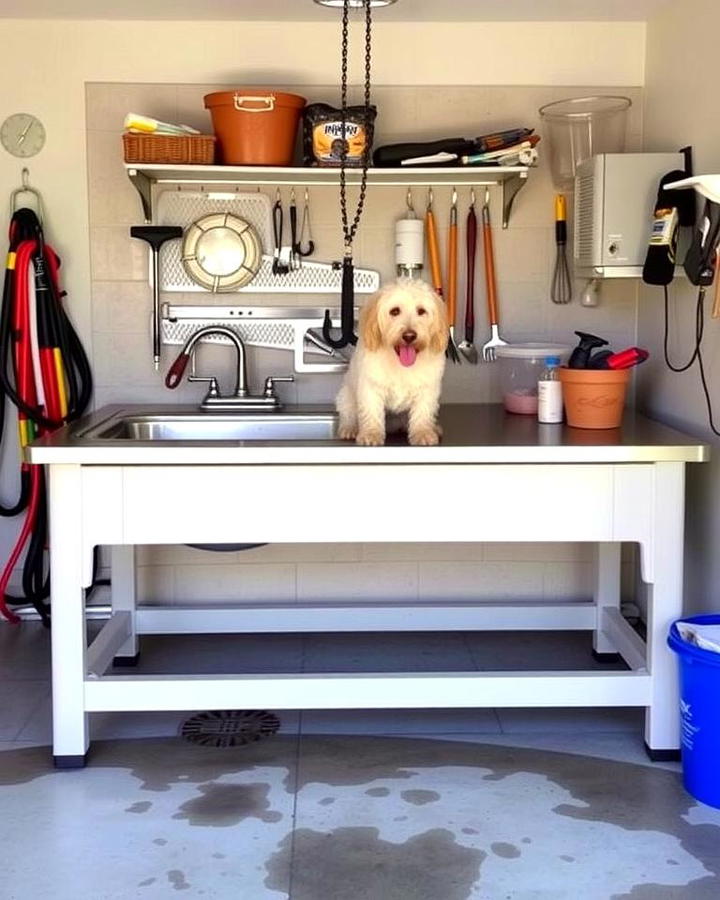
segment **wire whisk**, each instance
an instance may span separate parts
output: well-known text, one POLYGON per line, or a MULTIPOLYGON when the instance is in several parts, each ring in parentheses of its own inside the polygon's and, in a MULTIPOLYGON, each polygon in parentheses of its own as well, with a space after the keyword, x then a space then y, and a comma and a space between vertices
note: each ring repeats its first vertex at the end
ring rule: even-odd
POLYGON ((567 239, 566 200, 564 195, 558 194, 555 198, 556 258, 551 287, 551 301, 556 304, 568 304, 572 298, 572 282, 566 253, 567 239))

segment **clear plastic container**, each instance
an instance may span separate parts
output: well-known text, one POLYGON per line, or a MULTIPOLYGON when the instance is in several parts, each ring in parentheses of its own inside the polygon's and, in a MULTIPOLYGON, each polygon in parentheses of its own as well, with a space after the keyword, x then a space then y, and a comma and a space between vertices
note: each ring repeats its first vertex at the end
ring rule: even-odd
POLYGON ((566 345, 543 343, 518 343, 496 348, 504 407, 510 413, 530 415, 538 415, 538 382, 540 375, 546 366, 546 357, 558 356, 564 364, 572 349, 566 345))
POLYGON ((625 145, 627 112, 632 103, 628 97, 608 95, 568 99, 546 104, 539 111, 544 124, 544 132, 548 142, 551 171, 554 184, 559 190, 573 191, 576 167, 584 160, 600 153, 624 153, 625 145))

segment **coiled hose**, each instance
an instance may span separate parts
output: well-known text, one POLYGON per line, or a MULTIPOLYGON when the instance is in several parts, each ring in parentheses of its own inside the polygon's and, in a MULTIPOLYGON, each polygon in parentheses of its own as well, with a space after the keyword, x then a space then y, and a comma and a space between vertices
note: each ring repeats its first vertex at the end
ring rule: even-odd
MULTIPOLYGON (((0 314, 0 446, 5 435, 6 402, 10 401, 17 409, 21 453, 30 441, 80 417, 86 410, 92 396, 92 373, 85 351, 64 310, 58 277, 60 258, 45 242, 41 224, 33 210, 20 208, 12 215, 9 231, 9 247, 0 314)), ((31 604, 47 627, 50 623, 49 598, 50 586, 45 559, 48 529, 45 473, 42 467, 30 465, 23 460, 21 464, 19 497, 15 503, 6 505, 0 502, 0 517, 14 517, 27 510, 23 527, 0 577, 0 614, 13 623, 21 621, 10 607, 31 604), (13 569, 28 544, 22 575, 23 598, 7 595, 7 586, 13 569)))

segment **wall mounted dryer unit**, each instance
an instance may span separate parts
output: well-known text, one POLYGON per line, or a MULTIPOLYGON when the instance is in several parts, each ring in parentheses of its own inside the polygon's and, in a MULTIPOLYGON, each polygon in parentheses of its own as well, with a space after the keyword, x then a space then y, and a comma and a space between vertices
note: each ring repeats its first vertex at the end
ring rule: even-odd
POLYGON ((684 170, 685 160, 682 153, 615 153, 594 155, 577 166, 575 182, 574 237, 574 271, 576 276, 590 279, 607 278, 641 278, 660 179, 671 170, 684 170))

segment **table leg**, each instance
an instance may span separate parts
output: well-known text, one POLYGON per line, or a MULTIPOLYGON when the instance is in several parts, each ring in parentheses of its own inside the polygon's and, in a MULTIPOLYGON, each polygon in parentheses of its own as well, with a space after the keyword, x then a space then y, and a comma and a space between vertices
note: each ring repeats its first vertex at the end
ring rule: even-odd
POLYGON ((51 556, 50 560, 52 616, 51 642, 52 647, 53 745, 54 762, 57 768, 83 767, 89 744, 88 718, 84 705, 84 686, 87 642, 84 603, 82 552, 82 482, 80 466, 54 465, 50 467, 49 485, 50 535, 51 556))
POLYGON ((654 466, 655 484, 653 536, 652 547, 642 546, 642 551, 649 589, 647 619, 647 662, 652 681, 651 705, 646 708, 645 733, 645 745, 648 754, 652 760, 679 759, 680 735, 679 692, 677 662, 666 642, 670 624, 682 614, 683 604, 684 510, 685 471, 682 463, 659 463, 654 466))
POLYGON ((620 658, 617 649, 603 632, 602 627, 604 610, 608 608, 620 609, 621 569, 621 543, 599 542, 596 546, 595 579, 594 595, 596 610, 596 625, 593 635, 593 657, 600 662, 615 662, 620 658))
POLYGON ((136 574, 135 547, 131 545, 114 545, 111 552, 111 603, 113 612, 126 611, 130 613, 130 636, 117 652, 114 661, 115 666, 128 667, 135 666, 139 658, 139 648, 136 627, 136 574))

